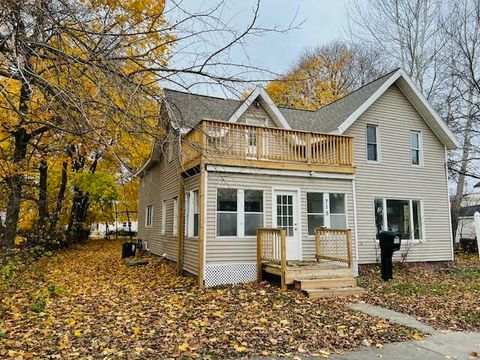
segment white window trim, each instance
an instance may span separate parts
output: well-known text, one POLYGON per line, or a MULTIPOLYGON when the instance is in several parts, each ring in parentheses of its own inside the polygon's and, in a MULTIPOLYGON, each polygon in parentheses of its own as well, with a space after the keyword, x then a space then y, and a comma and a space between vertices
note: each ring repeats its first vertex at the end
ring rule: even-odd
POLYGON ((409 137, 410 145, 410 162, 413 168, 421 168, 424 166, 423 147, 423 135, 422 131, 416 130, 411 130, 410 133, 410 139, 409 137), (412 146, 411 137, 412 133, 414 133, 418 134, 418 138, 419 146, 418 148, 413 148, 412 146), (418 150, 419 152, 419 164, 414 164, 413 165, 411 153, 412 155, 412 150, 418 150))
POLYGON ((150 228, 153 226, 153 212, 154 208, 153 204, 150 204, 145 207, 145 227, 150 228), (151 208, 151 215, 150 224, 148 224, 148 213, 149 213, 148 209, 151 208))
POLYGON ((346 229, 349 229, 349 223, 348 212, 347 203, 348 205, 347 198, 347 193, 343 192, 324 192, 320 190, 307 190, 305 197, 307 203, 305 207, 306 211, 307 225, 306 229, 308 238, 314 238, 316 234, 308 234, 308 215, 324 215, 324 225, 326 228, 330 228, 331 222, 330 202, 329 198, 330 194, 342 194, 344 197, 344 205, 345 213, 339 214, 341 213, 336 213, 333 215, 345 215, 346 229), (323 214, 319 213, 308 213, 308 193, 323 193, 323 214))
POLYGON ((178 234, 178 197, 174 197, 173 200, 173 217, 172 234, 173 236, 177 236, 178 234))
POLYGON ((380 164, 381 162, 381 156, 380 135, 380 127, 378 124, 372 123, 367 123, 365 127, 365 138, 366 144, 365 142, 366 159, 367 163, 376 164, 380 164), (376 135, 377 155, 377 160, 369 160, 368 157, 368 126, 372 126, 376 128, 376 135))
MULTIPOLYGON (((382 199, 383 205, 383 229, 388 229, 387 222, 387 200, 392 200, 409 201, 410 221, 410 227, 413 235, 414 224, 413 219, 413 201, 420 201, 421 229, 421 239, 403 239, 401 240, 407 242, 410 244, 418 244, 426 242, 425 233, 424 207, 424 203, 423 199, 417 198, 403 198, 393 197, 377 196, 373 196, 373 212, 375 212, 375 199, 382 199)), ((379 239, 376 238, 376 230, 375 215, 374 217, 374 238, 377 244, 379 244, 379 239)))
POLYGON ((263 221, 263 226, 265 226, 266 217, 265 204, 265 189, 249 188, 231 188, 231 190, 237 190, 237 212, 229 211, 218 211, 218 189, 230 189, 227 187, 220 187, 216 188, 215 199, 215 222, 214 237, 220 239, 251 239, 256 238, 256 235, 249 236, 245 236, 245 223, 244 198, 244 194, 246 190, 250 191, 262 191, 263 221), (218 213, 237 213, 237 236, 224 236, 218 235, 218 229, 217 225, 218 219, 218 213))

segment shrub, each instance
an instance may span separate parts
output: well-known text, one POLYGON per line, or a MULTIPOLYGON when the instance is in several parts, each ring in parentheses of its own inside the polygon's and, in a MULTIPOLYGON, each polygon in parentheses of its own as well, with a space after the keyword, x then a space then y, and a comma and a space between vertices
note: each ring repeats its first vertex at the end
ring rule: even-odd
POLYGON ((477 241, 476 239, 466 238, 461 238, 460 241, 460 248, 463 252, 468 253, 477 253, 478 251, 478 246, 477 241))
POLYGON ((38 313, 39 313, 43 312, 47 304, 47 301, 43 298, 38 298, 35 303, 31 308, 32 311, 38 313))

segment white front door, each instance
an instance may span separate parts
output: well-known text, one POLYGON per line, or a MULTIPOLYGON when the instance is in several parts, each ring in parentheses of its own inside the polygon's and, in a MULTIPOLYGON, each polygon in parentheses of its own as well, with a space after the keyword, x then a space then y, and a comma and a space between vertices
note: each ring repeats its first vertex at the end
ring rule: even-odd
POLYGON ((274 198, 274 216, 273 221, 274 227, 282 228, 286 230, 286 240, 287 260, 301 260, 301 238, 298 224, 299 214, 299 210, 297 192, 295 191, 275 191, 274 198))

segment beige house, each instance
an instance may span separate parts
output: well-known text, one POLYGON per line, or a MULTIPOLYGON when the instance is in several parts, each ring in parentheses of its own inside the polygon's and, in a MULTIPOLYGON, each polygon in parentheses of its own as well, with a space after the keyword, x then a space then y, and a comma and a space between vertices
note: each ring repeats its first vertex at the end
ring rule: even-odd
MULTIPOLYGON (((359 264, 376 262, 379 255, 377 233, 385 229, 399 231, 403 237, 401 256, 408 261, 444 261, 453 258, 446 164, 447 150, 456 148, 458 144, 452 133, 403 70, 398 69, 364 86, 345 97, 315 111, 298 110, 276 106, 263 89, 256 89, 244 100, 225 99, 167 90, 161 119, 171 126, 171 136, 155 146, 150 158, 138 173, 141 178, 139 201, 139 238, 146 242, 150 251, 176 262, 179 269, 197 277, 200 285, 210 286, 256 280, 263 259, 280 260, 283 254, 287 263, 299 266, 322 258, 345 259, 354 274, 359 264), (329 245, 325 249, 321 237, 327 233, 321 228, 336 229, 328 233, 329 245)), ((263 271, 281 274, 282 268, 273 269, 264 261, 263 271)), ((287 274, 287 284, 295 279, 287 274)))

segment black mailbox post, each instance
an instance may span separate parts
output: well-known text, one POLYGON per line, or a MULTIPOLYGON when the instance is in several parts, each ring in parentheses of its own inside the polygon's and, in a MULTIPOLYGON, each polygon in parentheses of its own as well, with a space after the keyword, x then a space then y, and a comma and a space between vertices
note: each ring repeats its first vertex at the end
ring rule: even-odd
POLYGON ((382 280, 387 281, 393 279, 392 270, 392 257, 394 252, 400 250, 401 244, 401 235, 399 232, 387 231, 382 231, 379 235, 380 246, 381 254, 381 264, 382 280))

